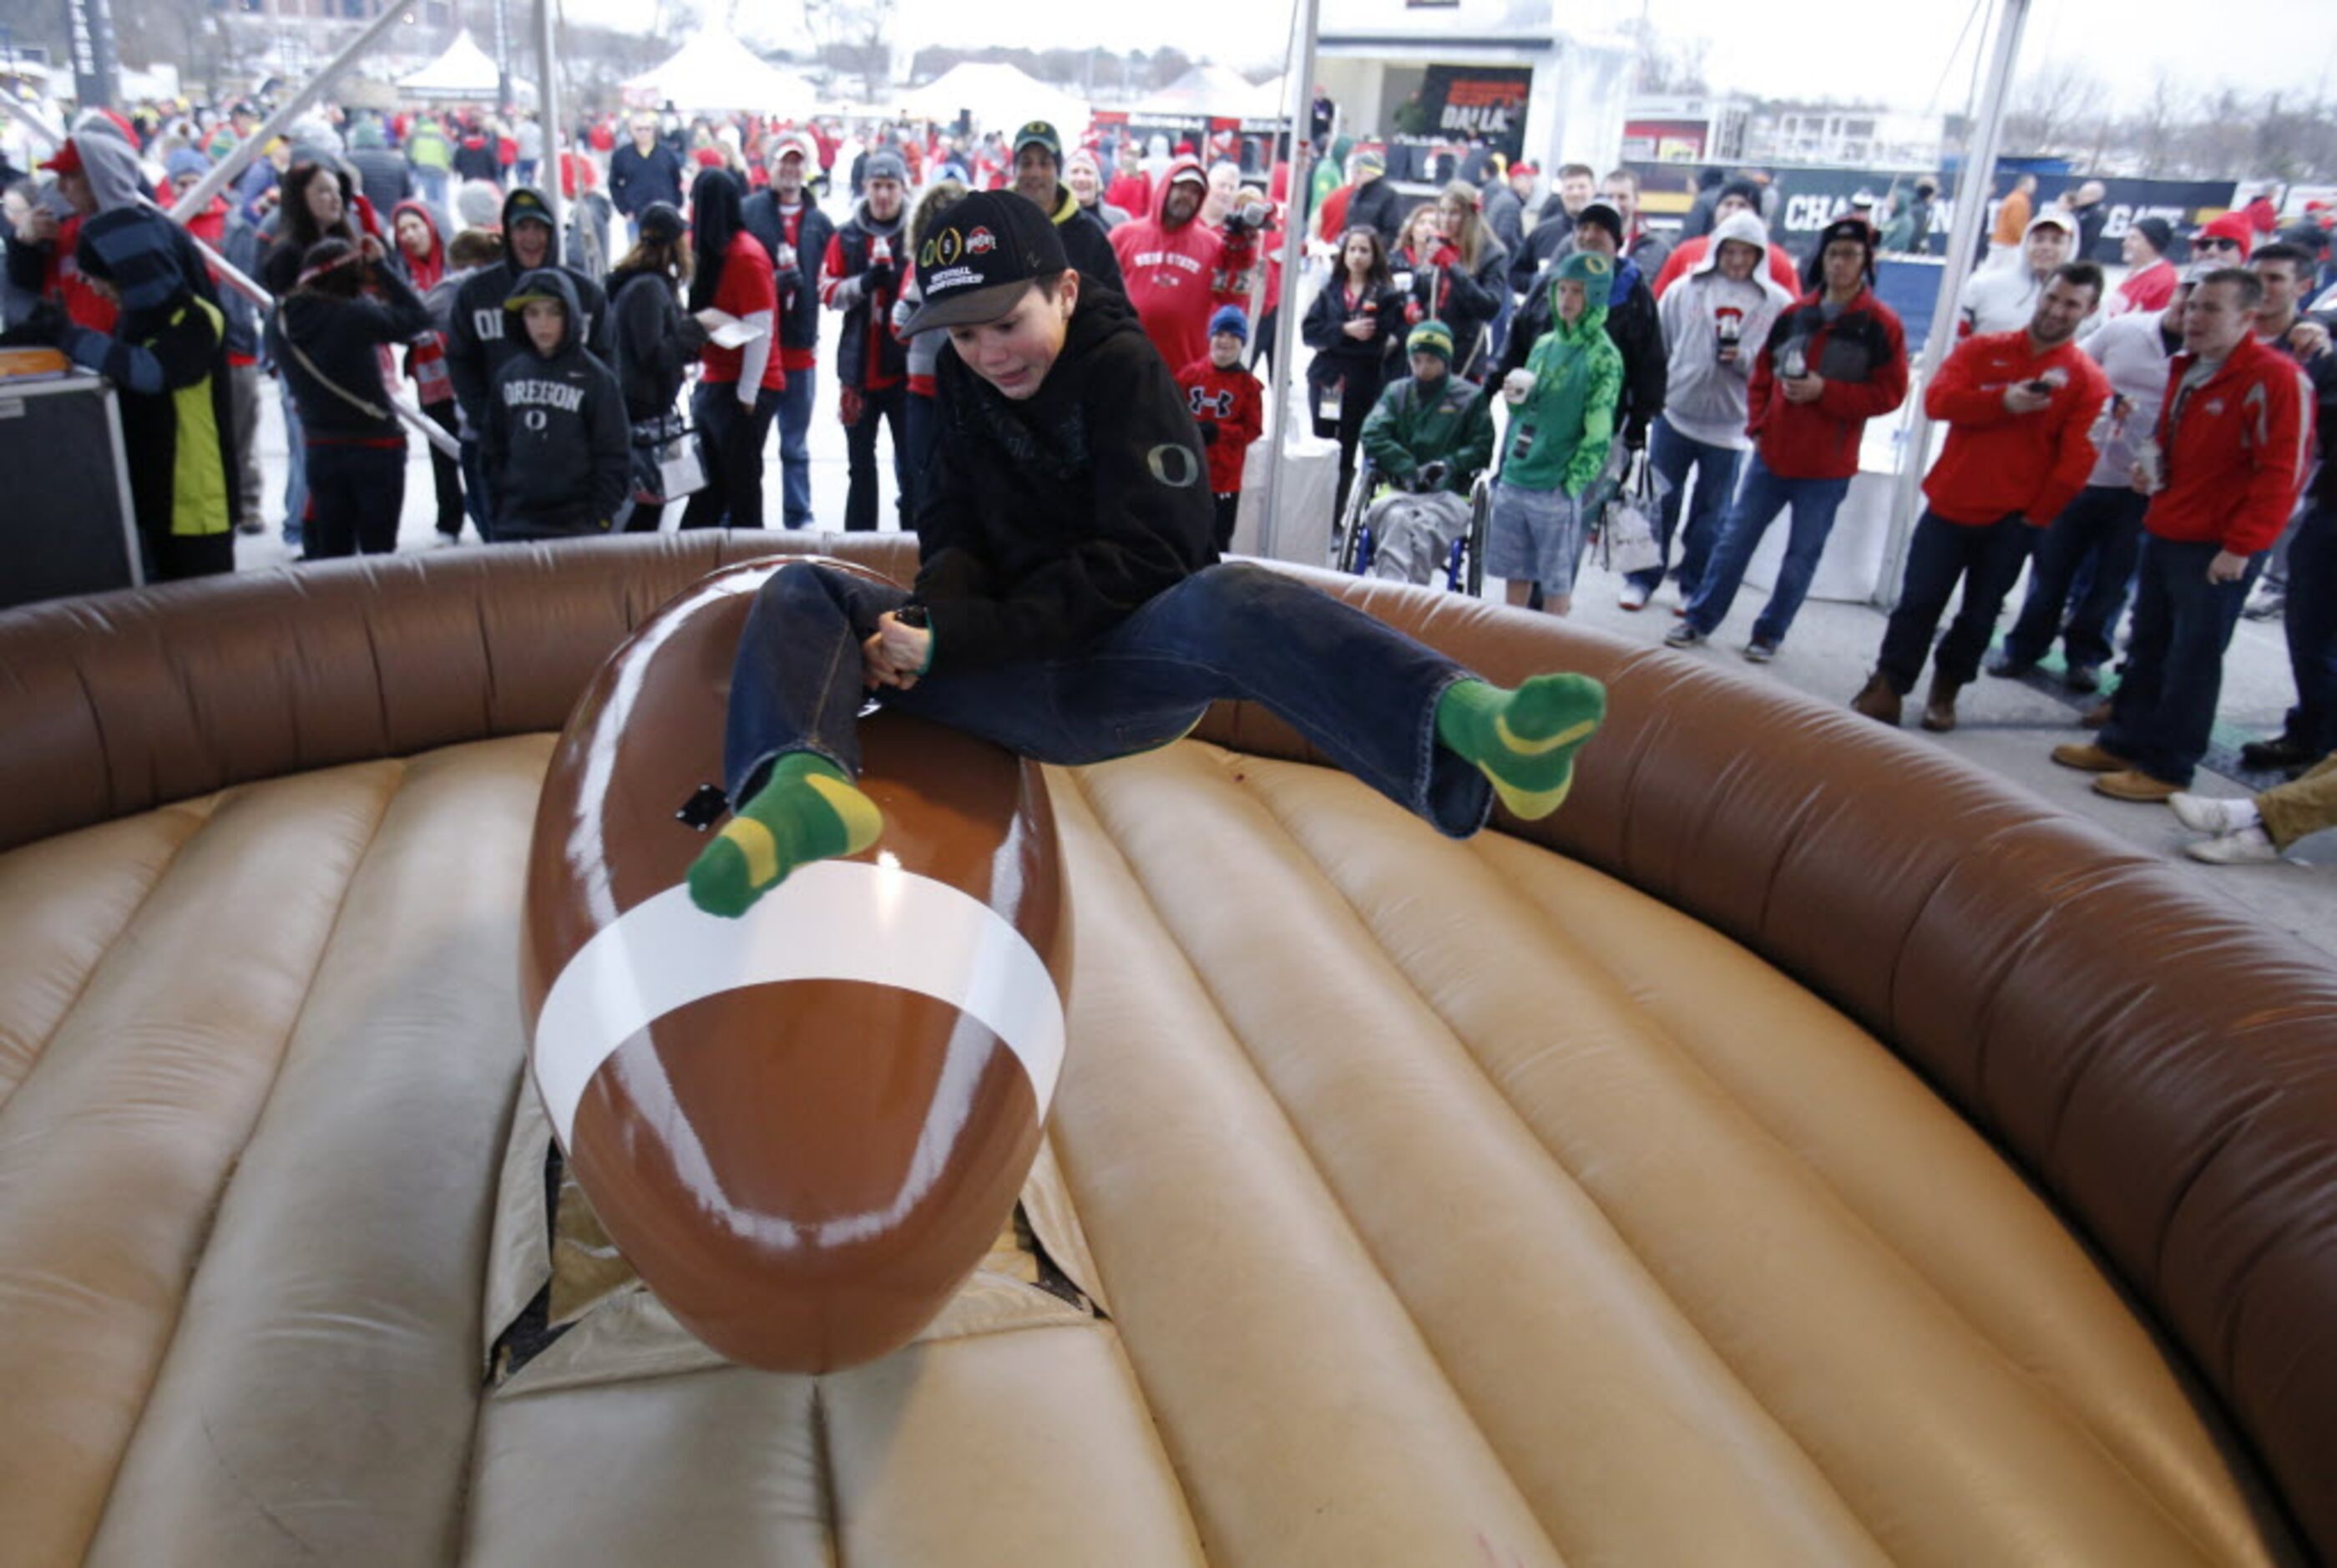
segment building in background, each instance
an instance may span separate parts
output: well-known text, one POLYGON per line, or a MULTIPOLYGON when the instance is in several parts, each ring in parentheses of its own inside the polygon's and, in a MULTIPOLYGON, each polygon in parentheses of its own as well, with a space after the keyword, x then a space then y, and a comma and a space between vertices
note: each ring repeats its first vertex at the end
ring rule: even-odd
POLYGON ((1549 166, 1571 160, 1609 168, 1621 158, 1625 111, 1634 64, 1633 46, 1616 33, 1611 5, 1568 4, 1562 27, 1556 0, 1324 0, 1320 15, 1316 78, 1340 108, 1339 132, 1360 137, 1463 141, 1472 131, 1504 154, 1549 166))
POLYGON ((1766 101, 1752 112, 1744 130, 1743 161, 1757 165, 1800 164, 1922 170, 1940 168, 1947 138, 1944 116, 1901 113, 1879 107, 1766 101))
POLYGON ((1737 94, 1666 94, 1635 93, 1628 99, 1622 146, 1623 158, 1636 162, 1699 163, 1744 162, 1746 128, 1755 106, 1752 100, 1737 94))

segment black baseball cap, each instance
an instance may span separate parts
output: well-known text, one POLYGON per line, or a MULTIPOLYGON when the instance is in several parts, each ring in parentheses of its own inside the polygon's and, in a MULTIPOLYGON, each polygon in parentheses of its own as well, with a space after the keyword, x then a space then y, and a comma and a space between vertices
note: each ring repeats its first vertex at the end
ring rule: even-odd
POLYGON ((1068 262, 1061 237, 1050 218, 1030 201, 1011 191, 982 191, 967 196, 936 215, 916 253, 914 272, 924 301, 901 328, 904 333, 993 321, 1012 309, 1032 280, 1066 270, 1068 262))
POLYGON ((1042 146, 1059 163, 1062 157, 1062 149, 1060 136, 1054 125, 1045 121, 1033 121, 1025 124, 1016 134, 1011 150, 1017 156, 1024 146, 1035 144, 1042 146))

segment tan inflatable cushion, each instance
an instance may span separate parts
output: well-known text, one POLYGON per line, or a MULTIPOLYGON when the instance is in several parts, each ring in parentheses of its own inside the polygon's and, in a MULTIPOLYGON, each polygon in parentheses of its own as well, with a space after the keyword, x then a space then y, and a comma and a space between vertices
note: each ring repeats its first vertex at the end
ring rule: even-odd
POLYGON ((550 738, 531 735, 262 782, 0 855, 0 1561, 14 1563, 2237 1563, 2268 1557, 2242 1492, 2155 1346, 2054 1215, 1888 1051, 1717 934, 1599 874, 1499 835, 1454 844, 1339 775, 1190 744, 1056 781, 1079 930, 1072 1046, 1051 1132, 1111 1318, 942 1340, 816 1382, 729 1369, 484 1394, 479 1365, 494 1193, 521 1066, 514 952, 522 861, 550 738))

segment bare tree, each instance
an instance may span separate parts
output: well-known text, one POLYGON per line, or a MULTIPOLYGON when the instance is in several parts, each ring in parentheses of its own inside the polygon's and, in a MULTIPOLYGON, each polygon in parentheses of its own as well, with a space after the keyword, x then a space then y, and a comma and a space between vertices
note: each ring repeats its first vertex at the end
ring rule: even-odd
MULTIPOLYGON (((819 59, 842 72, 860 79, 865 100, 875 102, 889 83, 892 56, 890 40, 895 32, 896 0, 802 0, 806 27, 819 46, 819 59)), ((740 0, 728 0, 734 10, 740 0)))
POLYGON ((2183 116, 2179 96, 2167 73, 2163 69, 2155 74, 2151 90, 2136 116, 2127 123, 2127 140, 2138 157, 2142 176, 2148 178, 2165 177, 2175 167, 2183 116))
POLYGON ((2041 67, 2022 78, 2013 93, 2003 123, 2006 150, 2029 153, 2049 153, 2091 143, 2096 130, 2107 117, 2109 97, 2105 83, 2083 65, 2072 61, 2059 61, 2041 67))

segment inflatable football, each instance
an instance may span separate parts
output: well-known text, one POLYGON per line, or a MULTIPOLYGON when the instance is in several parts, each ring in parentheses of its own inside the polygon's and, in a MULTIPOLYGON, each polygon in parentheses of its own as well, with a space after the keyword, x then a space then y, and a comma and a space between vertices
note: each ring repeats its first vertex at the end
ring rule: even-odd
POLYGON ((863 721, 864 789, 885 814, 885 832, 865 854, 804 867, 733 921, 693 906, 681 879, 720 813, 707 782, 718 778, 732 654, 754 593, 774 571, 802 569, 767 562, 719 573, 661 610, 601 667, 563 730, 537 810, 526 896, 521 982, 535 1083, 573 1174, 620 1250, 679 1319, 727 1357, 772 1370, 816 1373, 870 1360, 907 1342, 938 1312, 998 1235, 1031 1166, 1062 1058, 1069 928, 1047 789, 1039 766, 956 731, 882 711, 863 721))

